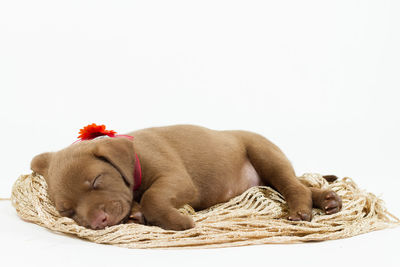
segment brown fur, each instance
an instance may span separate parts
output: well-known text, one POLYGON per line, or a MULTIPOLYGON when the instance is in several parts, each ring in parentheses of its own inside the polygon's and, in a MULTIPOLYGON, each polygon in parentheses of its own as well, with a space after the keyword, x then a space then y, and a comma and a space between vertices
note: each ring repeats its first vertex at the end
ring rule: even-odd
POLYGON ((308 188, 299 182, 289 161, 277 146, 258 134, 244 131, 216 131, 201 127, 188 125, 151 128, 137 131, 128 134, 135 137, 133 141, 122 137, 99 139, 79 142, 57 152, 40 154, 33 159, 31 165, 32 170, 44 176, 49 186, 49 195, 62 215, 72 217, 79 224, 95 229, 99 229, 126 221, 131 213, 133 221, 159 226, 166 229, 181 230, 193 227, 194 223, 190 216, 181 214, 177 209, 187 204, 198 210, 226 201, 255 185, 269 185, 278 190, 286 199, 289 207, 289 220, 311 220, 311 209, 313 204, 329 213, 338 212, 341 207, 341 200, 334 192, 308 188), (143 175, 142 184, 138 190, 133 192, 134 181, 133 177, 136 152, 139 156, 143 175))

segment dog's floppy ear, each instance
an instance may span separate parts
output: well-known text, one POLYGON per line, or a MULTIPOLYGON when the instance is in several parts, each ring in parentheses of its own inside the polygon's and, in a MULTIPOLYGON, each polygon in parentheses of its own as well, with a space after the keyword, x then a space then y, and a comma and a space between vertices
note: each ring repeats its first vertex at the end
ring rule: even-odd
POLYGON ((37 155, 33 158, 31 162, 31 169, 35 172, 41 175, 47 179, 47 176, 50 163, 51 159, 53 155, 53 152, 48 152, 37 155))
POLYGON ((107 162, 119 171, 125 183, 129 187, 133 187, 134 179, 135 154, 133 144, 133 142, 126 138, 119 137, 115 138, 110 138, 99 140, 93 151, 94 156, 102 160, 107 162))

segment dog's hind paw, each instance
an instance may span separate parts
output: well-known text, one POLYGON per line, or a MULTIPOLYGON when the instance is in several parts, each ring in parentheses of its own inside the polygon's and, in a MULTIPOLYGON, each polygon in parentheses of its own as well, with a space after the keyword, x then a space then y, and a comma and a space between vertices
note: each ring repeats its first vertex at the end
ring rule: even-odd
POLYGON ((318 206, 328 215, 336 213, 340 211, 342 207, 342 202, 341 197, 337 195, 334 191, 326 190, 328 191, 325 191, 320 203, 319 204, 318 206))

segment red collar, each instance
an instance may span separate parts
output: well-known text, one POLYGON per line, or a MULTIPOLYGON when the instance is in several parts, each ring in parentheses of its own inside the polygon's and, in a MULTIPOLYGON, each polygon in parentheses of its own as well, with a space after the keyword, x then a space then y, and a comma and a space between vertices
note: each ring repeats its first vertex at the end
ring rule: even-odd
POLYGON ((137 154, 135 153, 136 160, 135 160, 134 177, 134 184, 133 191, 135 191, 140 187, 142 180, 142 174, 141 165, 137 154))
MULTIPOLYGON (((74 143, 86 140, 92 140, 97 138, 108 137, 114 138, 115 137, 124 137, 133 140, 134 136, 124 135, 120 135, 116 134, 116 132, 112 130, 106 130, 104 125, 97 125, 93 123, 93 124, 85 126, 84 128, 80 129, 78 140, 74 142, 74 143)), ((142 181, 142 171, 139 159, 137 154, 135 152, 134 180, 134 184, 133 191, 137 191, 140 186, 142 181)))

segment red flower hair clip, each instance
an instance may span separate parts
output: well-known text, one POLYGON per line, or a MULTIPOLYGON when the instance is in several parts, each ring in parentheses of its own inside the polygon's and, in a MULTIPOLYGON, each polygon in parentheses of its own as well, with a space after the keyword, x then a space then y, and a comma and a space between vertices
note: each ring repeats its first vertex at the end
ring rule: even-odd
POLYGON ((93 124, 88 125, 81 129, 80 129, 78 138, 81 140, 90 140, 100 136, 105 136, 114 137, 116 136, 116 132, 112 130, 106 130, 106 126, 104 125, 96 125, 95 123, 91 123, 93 124))

